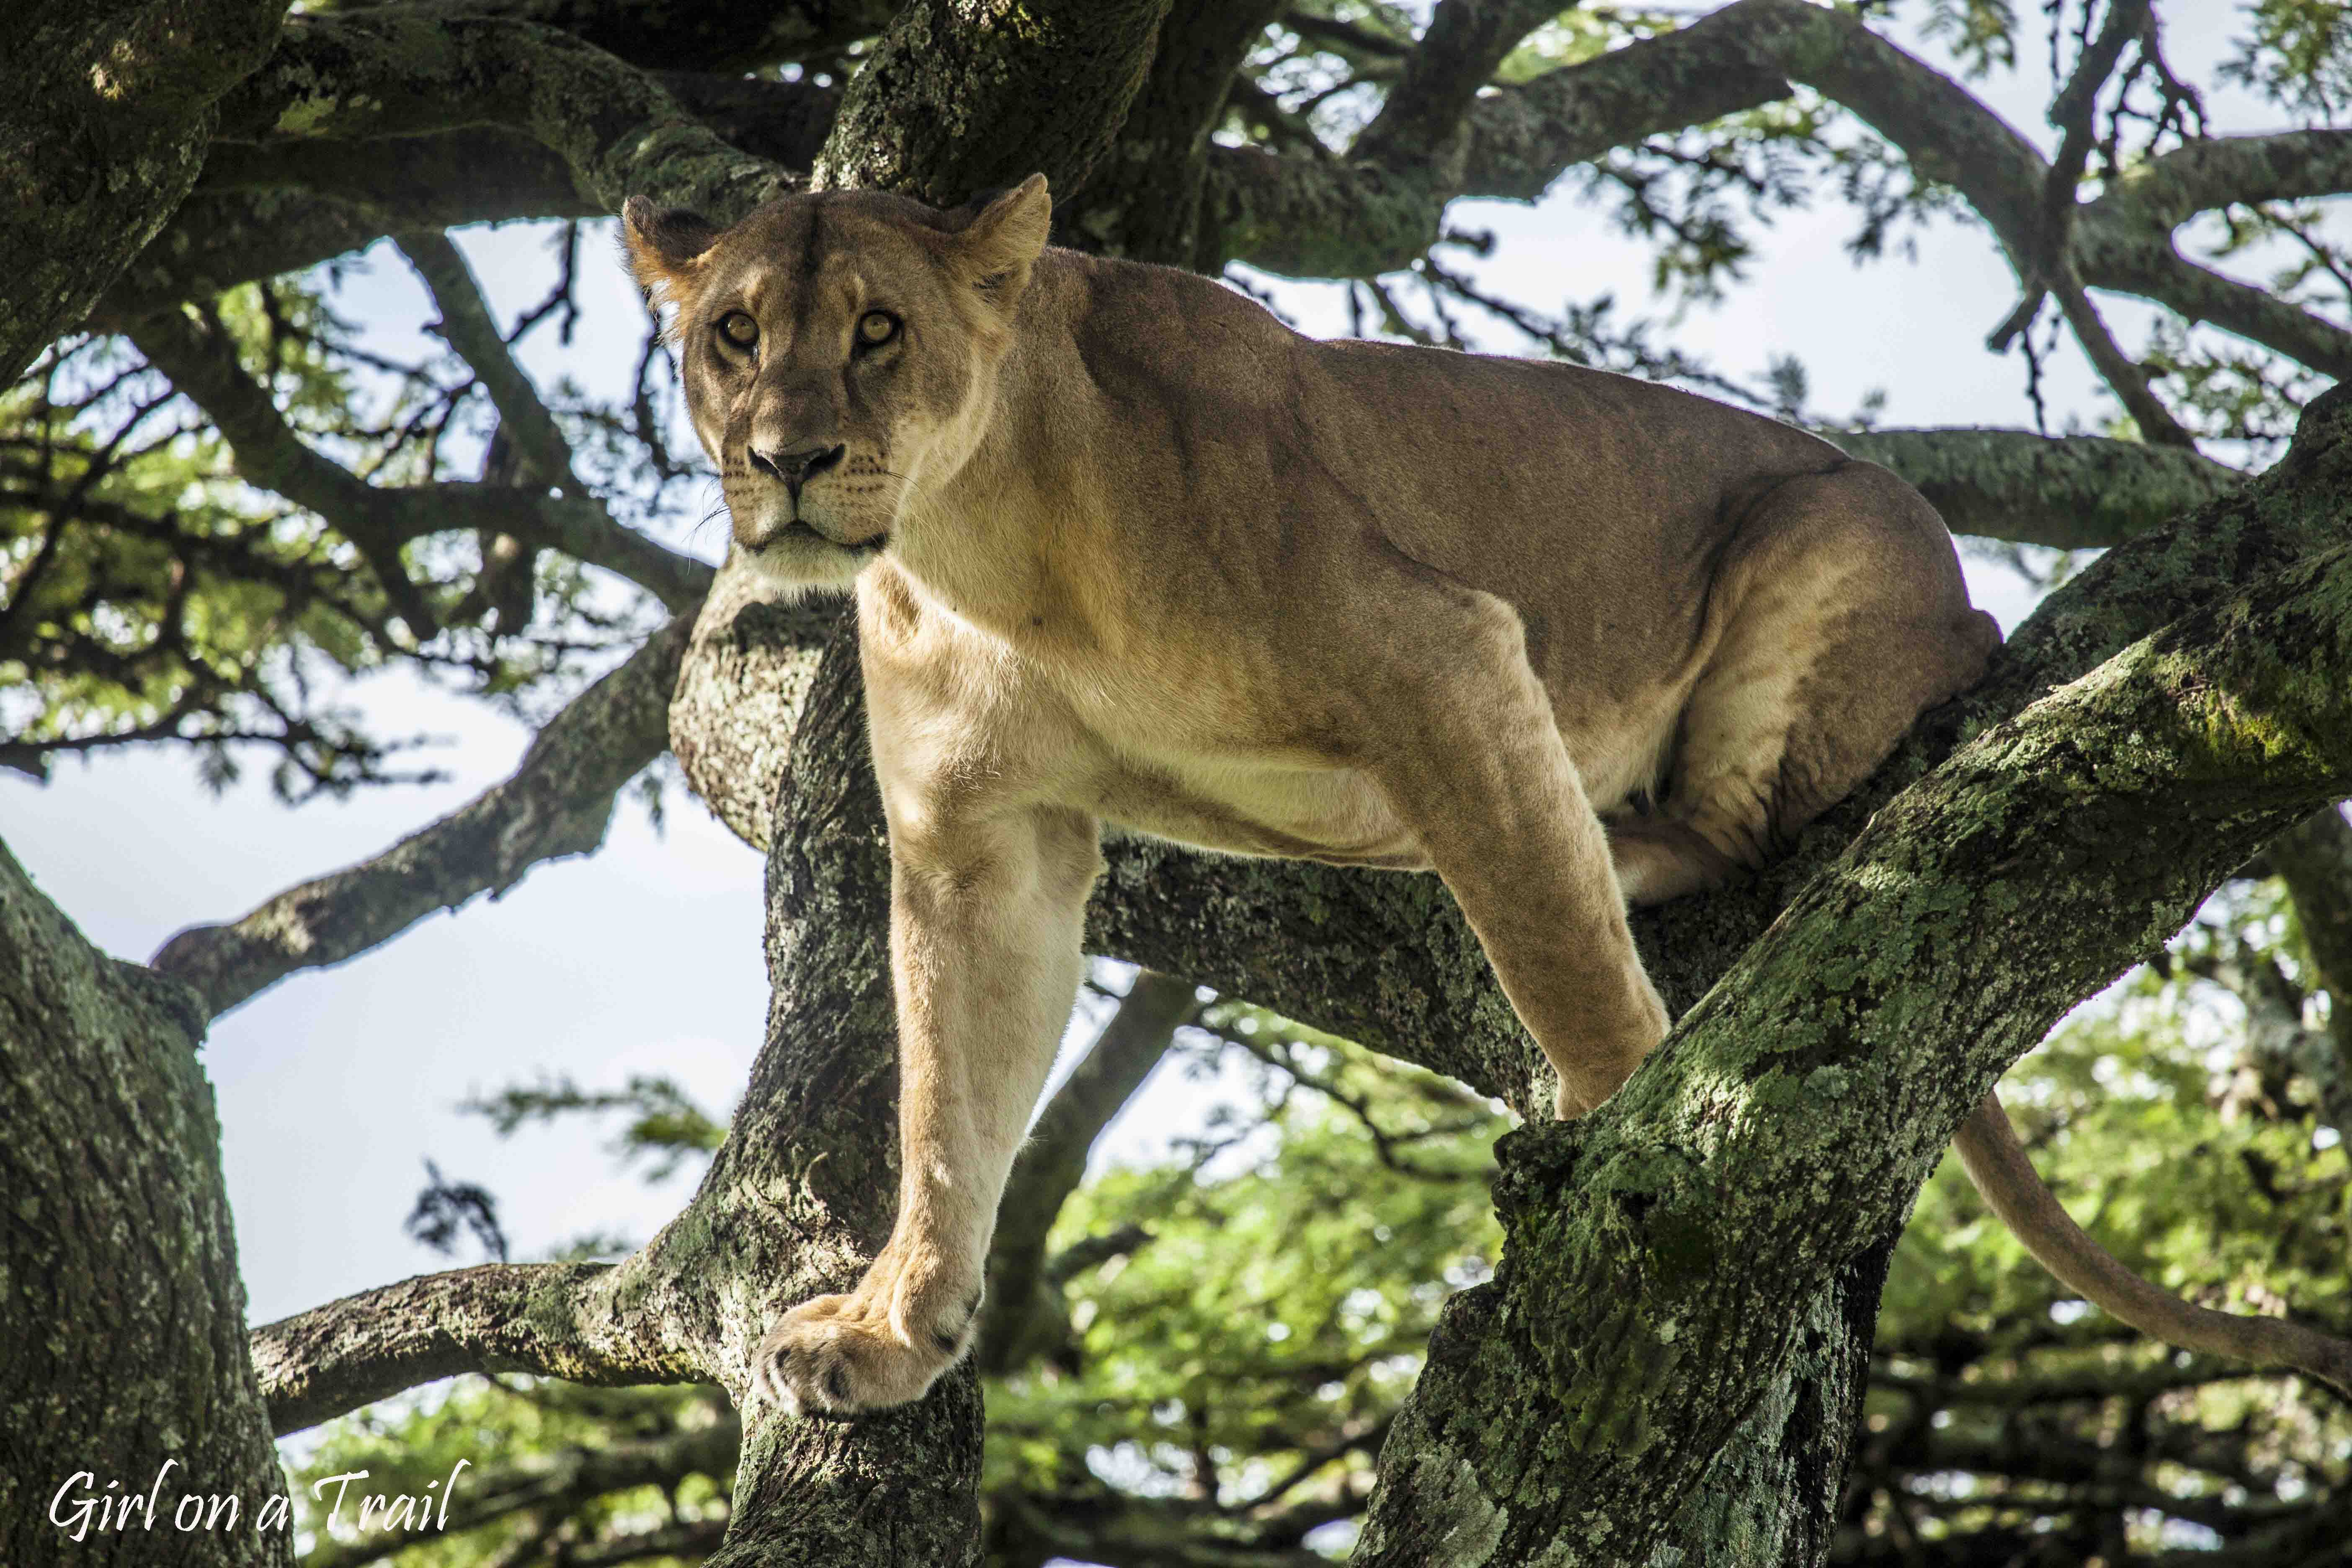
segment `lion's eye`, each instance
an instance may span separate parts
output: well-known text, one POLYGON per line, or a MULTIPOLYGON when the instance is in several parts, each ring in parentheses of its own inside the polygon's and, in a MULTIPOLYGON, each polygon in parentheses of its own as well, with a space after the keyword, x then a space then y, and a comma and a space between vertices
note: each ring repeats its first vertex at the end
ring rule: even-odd
POLYGON ((759 328, 751 317, 742 311, 732 311, 722 317, 717 325, 718 333, 730 344, 739 349, 748 351, 756 345, 759 336, 759 328))
POLYGON ((885 311, 874 310, 864 313, 857 324, 857 337, 861 345, 873 348, 887 342, 898 333, 900 323, 897 318, 885 311))

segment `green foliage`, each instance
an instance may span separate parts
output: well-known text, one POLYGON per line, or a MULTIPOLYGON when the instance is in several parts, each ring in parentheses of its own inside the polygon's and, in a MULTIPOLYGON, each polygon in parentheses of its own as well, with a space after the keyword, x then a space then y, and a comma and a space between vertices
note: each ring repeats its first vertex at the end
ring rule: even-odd
POLYGON ((1486 1193, 1492 1142, 1507 1121, 1457 1087, 1255 1010, 1226 1005, 1204 1020, 1231 1043, 1192 1047, 1197 1064, 1248 1065, 1249 1092, 1180 1163, 1103 1171, 1066 1205, 1054 1233, 1060 1249, 1133 1226, 1150 1237, 1137 1249, 1079 1273, 1065 1285, 1081 1342, 1076 1368, 1024 1368, 992 1388, 987 1493, 1047 1498, 1100 1488, 1266 1508, 1299 1495, 1362 1497, 1381 1436, 1418 1373, 1423 1345, 1446 1293, 1488 1276, 1499 1240, 1486 1193))
MULTIPOLYGON (((354 679, 404 665, 531 718, 543 718, 656 621, 659 609, 633 587, 589 573, 572 558, 456 529, 419 513, 402 538, 371 551, 352 519, 320 516, 253 482, 217 430, 122 338, 87 336, 65 341, 0 398, 0 763, 41 775, 55 757, 152 741, 192 744, 205 782, 217 789, 239 776, 238 754, 256 746, 277 754, 273 785, 289 801, 370 784, 435 779, 432 768, 404 765, 416 742, 380 735, 349 695, 354 679)), ((332 309, 336 268, 309 278, 241 286, 192 310, 216 322, 293 438, 379 488, 475 479, 507 483, 495 422, 469 367, 446 350, 411 364, 373 352, 367 331, 332 309)), ((677 485, 697 477, 636 433, 671 412, 648 386, 628 409, 593 408, 566 382, 551 400, 581 445, 583 471, 607 479, 618 511, 643 525, 675 515, 677 485)), ((649 350, 646 382, 661 364, 649 350)))
POLYGON ((1961 61, 1970 79, 1982 79, 1996 70, 2013 68, 2016 63, 2016 15, 2009 0, 1930 0, 1923 30, 1927 37, 1942 42, 1961 61))
POLYGON ((529 1087, 510 1086, 488 1098, 467 1100, 459 1109, 488 1119, 502 1138, 528 1123, 548 1123, 571 1115, 625 1112, 627 1120, 609 1148, 622 1163, 646 1158, 646 1178, 650 1182, 665 1181, 690 1157, 713 1153, 726 1137, 726 1123, 709 1115, 670 1078, 635 1074, 621 1090, 584 1090, 566 1075, 529 1087))
POLYGON ((2352 101, 2352 13, 2338 0, 2256 0, 2244 7, 2248 27, 2237 52, 2221 67, 2221 79, 2244 85, 2316 123, 2338 122, 2352 101))
MULTIPOLYGON (((177 410, 172 389, 114 339, 68 342, 0 401, 0 762, 38 773, 52 755, 137 740, 177 739, 197 744, 207 784, 234 778, 233 742, 267 740, 285 753, 275 782, 283 795, 383 774, 389 747, 365 738, 353 710, 314 699, 312 689, 381 666, 387 651, 385 601, 349 545, 315 520, 241 482, 217 434, 177 410)), ((249 347, 275 318, 300 323, 315 316, 314 302, 291 286, 235 289, 222 300, 222 320, 249 347)), ((313 354, 289 353, 278 373, 290 408, 317 417, 349 395, 345 378, 313 354)))
POLYGON ((402 1568, 490 1568, 499 1564, 550 1562, 583 1542, 656 1542, 669 1531, 701 1541, 701 1551, 613 1558, 671 1568, 699 1561, 726 1521, 732 1484, 731 1466, 702 1467, 694 1437, 736 1425, 723 1394, 710 1388, 588 1389, 544 1380, 467 1378, 344 1417, 331 1425, 289 1470, 299 1528, 314 1542, 307 1561, 341 1561, 408 1536, 415 1542, 389 1555, 402 1568), (447 1494, 446 1529, 404 1531, 360 1531, 356 1526, 365 1497, 418 1497, 438 1509, 447 1494), (618 1474, 640 1456, 649 1480, 615 1488, 598 1488, 595 1466, 618 1474), (340 1489, 328 1478, 366 1473, 340 1489))
MULTIPOLYGON (((2352 1410, 2325 1390, 2155 1346, 2067 1295, 1983 1206, 1954 1159, 1924 1189, 1886 1284, 1859 1482, 1867 1498, 1836 1561, 2122 1564, 2174 1549, 2328 1527, 2352 1487, 2352 1410), (1914 1556, 1905 1541, 1974 1556, 1914 1556)), ((2340 1129, 2321 1119, 2315 1083, 2272 1056, 2242 1004, 2198 972, 2216 972, 2217 955, 2251 950, 2293 967, 2294 940, 2276 893, 2221 898, 2160 972, 2142 971, 2063 1027, 2004 1081, 2003 1097, 2042 1173, 2086 1228, 2127 1265, 2168 1289, 2220 1310, 2296 1314, 2339 1335, 2352 1329, 2352 1168, 2340 1129)))

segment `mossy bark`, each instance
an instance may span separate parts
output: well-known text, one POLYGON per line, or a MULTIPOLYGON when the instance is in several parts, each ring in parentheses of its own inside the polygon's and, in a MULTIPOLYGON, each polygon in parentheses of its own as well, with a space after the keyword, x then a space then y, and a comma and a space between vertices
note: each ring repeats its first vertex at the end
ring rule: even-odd
POLYGON ((293 1562, 291 1531, 259 1529, 264 1506, 285 1492, 246 1344, 245 1300, 223 1180, 212 1091, 196 1059, 205 1016, 193 989, 94 950, 0 847, 0 1186, 7 1211, 0 1239, 0 1561, 12 1564, 275 1564, 293 1562), (187 1497, 237 1499, 236 1523, 184 1531, 179 1511, 187 1497), (155 1499, 115 1529, 77 1511, 77 1499, 155 1499), (89 1524, 85 1540, 72 1539, 77 1518, 89 1524))
POLYGON ((263 60, 288 0, 81 0, 73 5, 31 6, 11 20, 9 47, 0 58, 0 383, 11 382, 51 340, 79 323, 97 298, 171 216, 196 180, 216 124, 218 99, 263 60))

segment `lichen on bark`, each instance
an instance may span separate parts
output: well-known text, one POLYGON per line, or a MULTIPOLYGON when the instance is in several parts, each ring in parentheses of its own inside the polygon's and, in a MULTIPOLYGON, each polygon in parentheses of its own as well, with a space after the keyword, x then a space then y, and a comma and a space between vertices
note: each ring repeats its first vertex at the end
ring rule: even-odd
POLYGON ((0 1237, 0 1562, 213 1565, 248 1567, 293 1562, 291 1531, 259 1531, 259 1512, 284 1491, 246 1342, 245 1299, 222 1173, 213 1094, 196 1058, 206 1016, 193 991, 170 978, 110 959, 89 944, 0 846, 0 1100, 17 1110, 0 1145, 0 1187, 10 1218, 0 1237), (74 1542, 51 1517, 60 1504, 70 1524, 77 1498, 148 1497, 158 1497, 154 1517, 126 1531, 97 1531, 74 1542), (172 1516, 187 1494, 238 1498, 242 1528, 182 1532, 172 1516))

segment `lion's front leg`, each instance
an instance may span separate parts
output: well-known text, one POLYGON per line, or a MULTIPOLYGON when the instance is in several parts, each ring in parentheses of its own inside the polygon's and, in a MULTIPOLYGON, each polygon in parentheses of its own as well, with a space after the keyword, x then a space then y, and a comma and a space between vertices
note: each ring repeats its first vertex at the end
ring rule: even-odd
POLYGON ((981 1305, 983 1268, 1002 1190, 1066 1022, 1080 974, 1080 935, 1087 896, 1100 866, 1096 823, 1080 813, 1040 807, 984 821, 893 828, 892 964, 899 1037, 901 1188, 894 1234, 854 1290, 802 1303, 773 1326, 753 1354, 755 1388, 797 1413, 846 1414, 917 1400, 970 1347, 981 1305))

